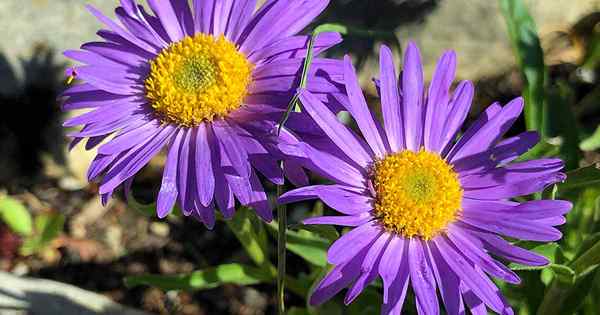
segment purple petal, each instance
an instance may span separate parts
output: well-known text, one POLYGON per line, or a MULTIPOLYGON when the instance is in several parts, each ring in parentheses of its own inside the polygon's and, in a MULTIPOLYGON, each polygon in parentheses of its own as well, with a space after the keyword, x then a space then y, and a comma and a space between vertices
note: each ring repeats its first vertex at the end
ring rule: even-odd
POLYGON ((283 169, 285 177, 289 179, 292 184, 298 187, 307 186, 309 185, 309 180, 308 176, 304 171, 300 164, 292 160, 285 160, 283 169))
POLYGON ((154 138, 142 143, 122 156, 111 168, 104 177, 100 187, 99 192, 102 194, 109 192, 113 190, 124 181, 135 174, 155 156, 163 147, 171 136, 175 129, 166 125, 154 138))
POLYGON ((482 240, 486 249, 487 250, 495 255, 502 257, 510 261, 526 265, 535 266, 543 266, 548 264, 549 262, 545 257, 519 247, 513 245, 496 235, 480 230, 469 229, 465 231, 482 240))
POLYGON ((240 142, 236 133, 225 120, 223 120, 212 123, 213 134, 220 144, 219 146, 221 155, 226 155, 230 161, 233 168, 237 171, 238 175, 243 177, 248 178, 251 172, 247 154, 240 142))
POLYGON ((131 34, 124 29, 113 21, 107 17, 91 5, 86 5, 86 7, 98 20, 104 24, 111 30, 116 34, 124 39, 140 48, 145 50, 153 54, 157 54, 158 50, 140 39, 131 34))
POLYGON ((413 151, 419 150, 422 143, 422 116, 423 106, 423 73, 420 52, 413 41, 409 42, 405 52, 402 76, 402 82, 403 100, 402 107, 404 123, 405 140, 406 148, 413 151))
POLYGON ((549 225, 530 220, 504 219, 500 220, 494 217, 490 217, 489 215, 480 215, 463 213, 460 219, 460 221, 481 229, 495 233, 524 240, 539 241, 554 241, 559 240, 562 236, 561 232, 549 225))
POLYGON ((348 261, 358 254, 362 249, 370 245, 378 237, 383 233, 377 222, 371 222, 353 229, 349 232, 343 235, 330 246, 327 255, 327 259, 330 264, 342 264, 348 261))
POLYGON ((190 209, 191 204, 189 195, 193 195, 194 192, 193 187, 195 184, 195 177, 190 174, 194 172, 194 165, 191 161, 194 156, 193 152, 195 145, 195 138, 191 129, 187 128, 180 131, 182 138, 180 142, 179 157, 177 175, 178 179, 177 184, 180 205, 184 212, 190 209))
POLYGON ((402 115, 401 101, 399 93, 399 87, 394 64, 391 50, 383 44, 380 49, 380 88, 382 112, 384 122, 384 126, 388 142, 392 152, 397 152, 405 147, 404 140, 403 120, 402 115))
MULTIPOLYGON (((252 52, 248 57, 249 60, 254 63, 258 63, 267 59, 271 61, 294 58, 301 58, 305 57, 310 39, 310 36, 301 35, 303 36, 294 36, 283 38, 272 44, 258 50, 252 52)), ((318 34, 314 41, 313 50, 314 55, 317 55, 321 52, 341 42, 342 38, 339 33, 331 32, 326 32, 318 34)))
POLYGON ((279 203, 287 204, 305 200, 309 200, 319 198, 328 206, 342 213, 349 215, 355 215, 371 211, 373 208, 373 202, 372 198, 359 191, 352 190, 342 185, 314 185, 300 188, 287 192, 281 196, 278 200, 279 203))
POLYGON ((473 268, 471 263, 465 259, 455 247, 444 237, 436 237, 434 242, 438 249, 440 254, 448 265, 459 278, 464 282, 466 287, 473 291, 474 294, 485 302, 489 306, 496 311, 503 309, 504 307, 503 303, 496 291, 497 290, 491 281, 486 277, 481 275, 473 268))
POLYGON ((233 5, 229 11, 229 14, 223 14, 223 16, 228 16, 227 23, 224 33, 231 41, 236 42, 238 38, 246 27, 250 21, 253 13, 256 7, 256 0, 240 0, 236 1, 233 1, 233 5))
POLYGON ((203 123, 198 126, 196 130, 195 164, 197 183, 197 190, 199 194, 199 198, 202 205, 207 206, 212 202, 215 189, 215 177, 213 169, 212 153, 211 152, 218 149, 217 144, 210 145, 209 137, 212 137, 212 133, 210 133, 207 126, 203 123))
POLYGON ((417 307, 421 309, 426 314, 439 314, 439 305, 436 293, 436 285, 432 269, 431 268, 426 259, 427 246, 423 241, 418 238, 411 238, 409 241, 408 253, 409 257, 408 262, 410 270, 410 278, 412 283, 412 287, 416 297, 417 307))
POLYGON ((319 283, 316 288, 312 293, 309 302, 312 305, 320 305, 332 297, 355 280, 360 275, 360 266, 363 259, 366 254, 367 250, 366 248, 360 251, 346 263, 338 265, 325 276, 319 283))
POLYGON ((514 137, 508 138, 502 141, 492 148, 484 152, 466 157, 462 159, 453 162, 453 169, 463 175, 466 173, 472 173, 479 172, 497 167, 499 165, 504 165, 514 160, 534 146, 539 140, 539 136, 537 132, 533 131, 526 131, 514 137))
POLYGON ((441 56, 437 64, 429 89, 425 113, 425 123, 423 127, 424 137, 424 146, 428 151, 440 152, 440 143, 442 140, 443 124, 448 120, 447 111, 447 106, 449 98, 449 90, 455 76, 456 66, 456 54, 452 51, 448 51, 441 56))
POLYGON ((409 283, 409 275, 410 273, 408 260, 409 256, 408 249, 409 242, 395 237, 397 240, 396 250, 392 251, 389 244, 380 264, 380 273, 383 278, 385 273, 390 274, 388 284, 385 283, 385 277, 384 280, 384 302, 381 311, 382 314, 391 314, 400 315, 402 310, 409 283), (386 268, 383 258, 386 256, 391 256, 388 261, 389 261, 386 268), (382 272, 383 268, 387 269, 386 273, 382 272), (399 255, 394 258, 393 254, 399 255), (388 288, 388 292, 386 293, 386 287, 388 288))
POLYGON ((233 192, 243 205, 253 208, 262 219, 268 222, 272 220, 273 218, 272 210, 263 187, 254 171, 251 171, 250 178, 243 178, 235 176, 228 176, 226 177, 230 187, 233 192))
POLYGON ((525 195, 543 190, 549 185, 557 182, 562 181, 566 178, 564 174, 559 172, 563 168, 564 164, 560 159, 540 159, 530 161, 515 163, 478 174, 471 174, 460 178, 465 197, 476 199, 502 199, 525 195))
POLYGON ((386 233, 384 233, 371 245, 361 265, 361 275, 354 283, 347 293, 344 300, 345 305, 349 305, 363 290, 369 284, 377 277, 378 273, 379 263, 386 246, 391 238, 394 237, 386 233))
POLYGON ((116 137, 100 147, 99 146, 98 153, 103 154, 116 154, 129 149, 135 146, 145 139, 150 138, 158 132, 160 127, 158 121, 151 121, 146 124, 140 127, 130 130, 127 132, 122 132, 116 137))
POLYGON ((436 246, 429 246, 429 261, 432 266, 445 308, 448 315, 464 315, 465 313, 463 302, 460 290, 460 279, 452 271, 441 256, 436 246))
POLYGON ((329 225, 352 226, 352 227, 365 224, 374 218, 368 213, 362 213, 358 215, 348 216, 325 216, 309 218, 303 220, 302 223, 308 225, 312 224, 325 225, 329 225))
POLYGON ((186 36, 185 31, 181 24, 175 11, 173 0, 148 0, 148 4, 152 10, 157 16, 160 20, 162 25, 170 38, 171 42, 177 42, 181 40, 186 36))
POLYGON ((447 234, 448 238, 456 247, 461 249, 461 251, 465 257, 488 273, 507 282, 515 284, 519 284, 521 279, 513 272, 493 259, 479 247, 478 247, 469 240, 470 236, 462 232, 460 228, 451 227, 447 234))
POLYGON ((100 89, 114 94, 123 95, 138 95, 144 90, 140 82, 143 82, 144 73, 134 73, 130 71, 126 72, 123 68, 115 67, 107 67, 89 66, 82 66, 77 68, 77 77, 94 86, 100 89))
POLYGON ((384 144, 382 137, 381 127, 379 125, 375 120, 366 102, 366 100, 359 85, 358 79, 356 73, 349 56, 346 55, 344 59, 344 77, 346 90, 348 94, 350 107, 349 110, 370 147, 378 158, 383 158, 388 150, 384 144))
POLYGON ((269 1, 261 7, 248 24, 236 43, 240 45, 240 51, 248 54, 255 50, 262 48, 281 38, 294 35, 303 29, 326 8, 329 2, 328 0, 299 0, 295 1, 269 1))
POLYGON ((216 219, 215 215, 215 211, 213 207, 211 206, 206 207, 197 202, 195 202, 195 210, 196 211, 192 212, 192 216, 197 219, 201 222, 211 231, 214 227, 216 219))
POLYGON ((440 142, 438 147, 440 152, 447 152, 449 148, 449 144, 454 140, 469 112, 474 93, 474 89, 473 84, 469 81, 461 81, 455 89, 452 99, 448 105, 446 120, 443 125, 444 126, 440 136, 441 136, 440 142))
POLYGON ((300 99, 305 110, 337 146, 350 158, 361 166, 366 168, 372 160, 370 154, 365 151, 363 145, 353 132, 337 120, 336 116, 319 100, 306 90, 300 92, 300 99))
POLYGON ((472 155, 486 151, 492 145, 501 138, 504 133, 508 130, 520 115, 523 109, 523 98, 516 98, 503 107, 500 112, 482 125, 479 129, 474 132, 472 136, 465 138, 468 135, 463 136, 458 143, 452 150, 448 157, 450 162, 472 155))
POLYGON ((177 167, 179 156, 179 152, 180 146, 183 136, 181 132, 177 132, 172 143, 171 144, 164 169, 161 186, 157 198, 157 214, 160 219, 165 218, 171 211, 176 201, 178 195, 177 184, 177 167))

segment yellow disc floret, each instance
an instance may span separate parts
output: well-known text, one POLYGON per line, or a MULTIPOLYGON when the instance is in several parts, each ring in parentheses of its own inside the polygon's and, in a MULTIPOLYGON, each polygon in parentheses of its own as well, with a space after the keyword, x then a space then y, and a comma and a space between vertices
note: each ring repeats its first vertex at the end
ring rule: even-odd
POLYGON ((376 196, 376 201, 374 207, 374 214, 385 229, 408 238, 418 236, 424 239, 430 239, 444 230, 449 223, 455 220, 461 207, 462 191, 457 174, 438 154, 422 150, 418 152, 407 151, 392 154, 374 163, 372 180, 376 196))
POLYGON ((163 50, 151 63, 150 73, 145 82, 146 95, 154 109, 165 123, 174 123, 182 126, 193 127, 204 121, 211 121, 216 118, 222 117, 241 106, 243 99, 247 93, 247 88, 250 83, 253 64, 229 41, 222 36, 217 38, 206 34, 198 34, 192 37, 187 37, 163 50))

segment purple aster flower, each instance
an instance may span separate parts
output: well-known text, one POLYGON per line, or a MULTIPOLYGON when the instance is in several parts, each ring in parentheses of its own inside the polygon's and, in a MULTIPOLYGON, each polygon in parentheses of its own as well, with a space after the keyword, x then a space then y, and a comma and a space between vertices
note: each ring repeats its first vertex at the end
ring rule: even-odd
POLYGON ((487 314, 486 307, 500 314, 513 314, 512 310, 489 276, 516 284, 520 278, 501 262, 508 261, 539 267, 548 263, 545 258, 510 243, 503 238, 545 242, 561 239, 561 233, 554 227, 565 222, 563 215, 572 208, 569 202, 557 200, 511 201, 513 197, 528 195, 565 179, 562 160, 545 159, 517 162, 513 161, 538 142, 538 135, 528 131, 501 141, 503 135, 517 119, 523 108, 523 100, 518 97, 504 106, 494 103, 458 138, 459 131, 468 113, 473 96, 473 84, 467 81, 459 83, 451 94, 450 89, 455 72, 456 60, 454 52, 446 52, 440 59, 429 88, 424 90, 422 67, 418 48, 411 42, 407 47, 402 75, 397 79, 390 49, 382 46, 380 60, 380 78, 376 82, 381 98, 383 125, 375 119, 363 96, 350 60, 346 56, 344 68, 345 87, 349 97, 346 108, 356 121, 364 140, 337 120, 335 115, 310 91, 301 91, 300 98, 305 111, 314 121, 312 134, 297 135, 287 131, 282 137, 282 150, 335 183, 303 187, 284 194, 279 201, 285 203, 317 198, 343 215, 308 218, 305 224, 333 224, 353 228, 329 247, 327 259, 334 267, 316 287, 310 300, 310 304, 321 304, 348 286, 345 303, 351 303, 367 285, 379 276, 383 279, 383 297, 382 314, 400 314, 409 285, 415 294, 418 314, 439 314, 438 292, 448 314, 464 314, 467 307, 474 314, 487 314), (329 139, 318 138, 319 128, 329 139))
MULTIPOLYGON (((88 8, 107 28, 97 32, 103 41, 86 43, 78 51, 65 51, 66 56, 83 64, 68 71, 83 82, 65 90, 64 110, 93 109, 64 123, 68 127, 83 125, 81 130, 70 134, 74 139, 72 146, 86 138, 88 150, 101 144, 88 172, 89 180, 101 177, 100 192, 105 202, 122 183, 128 191, 136 173, 164 148, 168 151, 161 187, 157 199, 158 217, 165 217, 177 202, 185 215, 196 217, 211 229, 215 220, 214 210, 217 206, 226 218, 233 216, 236 198, 244 205, 253 207, 264 220, 272 220, 272 211, 256 170, 274 183, 282 184, 284 175, 276 162, 282 157, 277 149, 273 130, 295 91, 309 38, 295 35, 309 24, 329 3, 325 0, 269 0, 255 12, 257 0, 194 0, 191 8, 187 0, 148 0, 151 14, 134 0, 121 0, 121 5, 115 11, 118 22, 113 21, 92 7, 88 8)), ((317 95, 335 92, 343 78, 341 61, 317 58, 311 71, 314 78, 307 88, 317 95)), ((319 36, 315 46, 316 54, 342 41, 338 33, 326 33, 319 36)), ((299 166, 286 161, 286 169, 291 179, 302 182, 305 176, 299 166)))

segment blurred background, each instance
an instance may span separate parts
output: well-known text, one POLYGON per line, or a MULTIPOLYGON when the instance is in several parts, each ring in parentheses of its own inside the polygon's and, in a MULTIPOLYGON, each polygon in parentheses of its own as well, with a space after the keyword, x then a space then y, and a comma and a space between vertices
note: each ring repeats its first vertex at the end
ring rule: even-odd
MULTIPOLYGON (((86 181, 86 169, 95 153, 80 145, 68 152, 63 120, 74 113, 61 113, 56 97, 65 88, 64 68, 69 65, 62 52, 93 40, 100 25, 85 9, 84 4, 92 4, 111 16, 117 0, 1 0, 0 9, 0 314, 272 314, 275 306, 274 285, 264 279, 207 279, 202 271, 186 277, 144 278, 143 274, 166 275, 187 274, 224 263, 253 263, 253 256, 231 230, 235 224, 243 225, 244 216, 229 224, 219 223, 214 231, 207 231, 202 224, 175 216, 161 221, 146 213, 146 207, 118 196, 103 208, 97 195, 97 185, 86 181)), ((393 46, 399 62, 401 49, 409 38, 417 42, 422 52, 427 79, 431 77, 436 60, 447 49, 455 49, 458 59, 457 80, 473 80, 477 92, 470 118, 494 101, 505 102, 523 93, 545 110, 544 120, 537 128, 546 138, 530 156, 560 155, 567 163, 567 170, 581 169, 574 174, 593 179, 576 183, 557 193, 577 204, 563 229, 565 239, 537 250, 552 258, 554 268, 518 271, 524 280, 522 286, 501 286, 519 314, 550 314, 547 300, 562 295, 554 314, 600 314, 600 273, 594 269, 600 261, 583 272, 572 264, 600 239, 600 179, 593 164, 600 160, 600 0, 535 0, 513 1, 466 0, 331 0, 331 5, 316 23, 339 23, 350 27, 344 43, 332 50, 331 56, 340 57, 349 52, 360 71, 360 79, 374 106, 378 104, 370 79, 378 75, 378 49, 380 42, 393 46), (502 8, 503 3, 517 4, 512 9, 502 8)), ((296 278, 298 287, 287 295, 292 314, 376 314, 381 299, 377 284, 349 308, 343 310, 337 300, 318 310, 307 310, 302 295, 319 276, 330 239, 324 231, 292 231, 288 272, 296 278)), ((133 193, 139 202, 151 202, 159 186, 163 161, 158 157, 137 176, 133 193)), ((290 210, 291 224, 297 223, 300 218, 328 210, 318 203, 304 203, 290 210)), ((273 243, 273 226, 251 221, 250 231, 273 243)), ((525 130, 525 122, 521 120, 511 133, 525 130)), ((264 249, 273 262, 273 250, 264 249)))

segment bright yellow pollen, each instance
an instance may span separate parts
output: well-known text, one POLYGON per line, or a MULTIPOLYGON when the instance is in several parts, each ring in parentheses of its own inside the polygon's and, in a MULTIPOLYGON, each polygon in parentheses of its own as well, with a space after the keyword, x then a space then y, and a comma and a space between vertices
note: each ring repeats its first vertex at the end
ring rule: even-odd
POLYGON ((251 81, 251 75, 254 65, 229 41, 222 36, 217 38, 206 34, 199 34, 192 37, 187 37, 165 49, 151 62, 151 72, 145 81, 146 95, 154 109, 165 123, 173 123, 188 127, 194 127, 202 122, 225 116, 241 106, 243 99, 247 93, 247 88, 251 81))
POLYGON ((375 163, 372 177, 376 198, 374 209, 374 214, 386 230, 399 234, 407 238, 418 236, 424 239, 431 239, 446 228, 449 223, 455 220, 460 209, 463 192, 458 179, 457 173, 437 154, 422 150, 418 152, 404 151, 389 155, 375 163))

